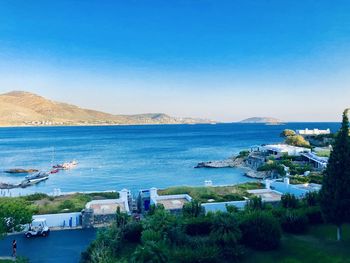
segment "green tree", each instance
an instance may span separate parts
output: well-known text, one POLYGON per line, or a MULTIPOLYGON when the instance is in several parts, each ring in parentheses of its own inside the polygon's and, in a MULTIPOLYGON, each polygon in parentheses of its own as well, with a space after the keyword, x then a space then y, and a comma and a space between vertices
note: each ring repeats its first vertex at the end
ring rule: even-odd
POLYGON ((296 134, 294 130, 286 129, 279 135, 282 137, 284 137, 295 136, 296 134))
POLYGON ((227 244, 237 244, 239 240, 241 237, 241 231, 240 231, 238 223, 234 215, 227 213, 216 213, 214 219, 211 229, 211 239, 215 241, 217 243, 222 246, 224 246, 227 244))
POLYGON ((342 236, 342 224, 350 220, 350 150, 349 129, 348 108, 343 114, 342 124, 339 132, 336 137, 326 170, 323 179, 322 188, 320 192, 320 198, 321 208, 326 221, 335 224, 337 227, 337 241, 341 240, 342 236))
POLYGON ((196 217, 200 216, 204 214, 204 209, 198 201, 194 200, 193 200, 190 202, 185 204, 183 207, 182 211, 184 216, 189 217, 196 217))
POLYGON ((163 243, 165 242, 160 242, 148 241, 143 245, 139 245, 136 249, 131 258, 131 262, 136 263, 165 263, 169 262, 168 258, 169 252, 167 246, 163 243))
POLYGON ((294 135, 296 136, 288 136, 285 141, 285 143, 289 145, 303 147, 310 148, 310 144, 303 136, 299 135, 294 135))
POLYGON ((24 200, 17 198, 10 198, 4 197, 6 198, 0 198, 0 235, 4 234, 8 232, 19 231, 23 229, 23 225, 30 223, 32 219, 33 212, 30 206, 24 200))

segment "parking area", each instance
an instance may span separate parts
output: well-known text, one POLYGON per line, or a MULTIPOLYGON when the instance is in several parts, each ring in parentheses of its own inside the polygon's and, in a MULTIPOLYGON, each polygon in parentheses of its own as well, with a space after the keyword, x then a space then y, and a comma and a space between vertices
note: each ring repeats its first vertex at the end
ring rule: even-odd
POLYGON ((27 257, 30 261, 32 263, 75 263, 79 262, 81 252, 85 250, 89 244, 96 236, 96 230, 92 229, 85 229, 83 230, 74 230, 52 231, 48 237, 33 237, 28 239, 21 235, 14 235, 8 236, 1 240, 0 241, 0 256, 8 256, 12 254, 12 240, 17 239, 17 255, 27 257))

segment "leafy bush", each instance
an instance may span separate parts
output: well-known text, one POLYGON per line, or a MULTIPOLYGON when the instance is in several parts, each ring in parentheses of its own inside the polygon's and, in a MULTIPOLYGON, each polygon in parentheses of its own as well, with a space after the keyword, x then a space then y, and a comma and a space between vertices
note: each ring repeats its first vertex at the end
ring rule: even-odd
POLYGON ((281 232, 279 223, 270 213, 262 211, 256 210, 254 211, 250 211, 243 215, 242 220, 240 224, 240 228, 242 232, 242 240, 244 244, 255 249, 262 250, 268 250, 275 249, 280 245, 281 232))
POLYGON ((301 147, 310 148, 310 144, 303 136, 299 135, 296 135, 292 136, 288 136, 285 141, 285 143, 289 145, 301 147))
POLYGON ((295 131, 290 129, 285 129, 280 135, 281 137, 285 137, 294 136, 296 135, 295 131))
POLYGON ((240 151, 238 156, 236 157, 241 158, 245 158, 249 156, 250 152, 249 150, 242 150, 244 151, 240 151))
POLYGON ((64 200, 59 206, 59 208, 63 210, 63 209, 67 209, 72 210, 75 208, 75 205, 73 201, 69 200, 64 200))
POLYGON ((227 212, 233 214, 231 213, 236 213, 240 210, 236 207, 237 206, 231 205, 226 204, 226 210, 227 212))
POLYGON ((323 174, 321 173, 317 173, 314 172, 310 173, 308 177, 309 177, 310 183, 322 184, 323 180, 323 174))
POLYGON ((288 194, 284 194, 281 198, 281 201, 282 207, 287 208, 297 208, 299 204, 299 200, 293 194, 287 193, 288 194))
POLYGON ((315 206, 311 207, 307 207, 303 209, 303 211, 307 218, 308 218, 308 222, 311 224, 320 224, 324 222, 321 210, 319 206, 315 206))
POLYGON ((285 232, 297 234, 303 233, 307 230, 308 224, 308 219, 305 214, 301 211, 295 210, 287 210, 285 214, 281 219, 281 224, 282 228, 285 232))
POLYGON ((193 248, 184 247, 178 248, 174 251, 173 258, 173 262, 180 263, 212 263, 221 262, 220 259, 220 250, 218 247, 209 245, 200 245, 193 249, 193 248))
POLYGON ((159 242, 149 241, 144 244, 138 246, 132 255, 131 260, 131 262, 136 263, 143 263, 147 262, 158 263, 165 263, 169 262, 169 252, 167 246, 163 243, 165 242, 159 242))
POLYGON ((304 197, 303 200, 304 201, 306 205, 311 206, 315 206, 319 204, 319 193, 315 191, 311 191, 313 192, 307 192, 304 197))
POLYGON ((134 243, 139 242, 141 238, 141 234, 143 229, 142 224, 139 222, 131 222, 127 224, 126 224, 123 230, 123 233, 124 239, 130 242, 134 243))
POLYGON ((41 193, 33 193, 35 194, 28 195, 24 197, 23 198, 27 201, 35 201, 48 198, 49 196, 47 194, 41 193))
POLYGON ((278 172, 279 175, 284 176, 285 176, 286 173, 283 166, 282 165, 275 161, 270 161, 265 164, 257 168, 258 171, 274 171, 278 172))
POLYGON ((260 197, 255 196, 251 198, 247 203, 245 207, 245 209, 250 210, 262 210, 264 209, 264 205, 262 201, 261 197, 260 197))
POLYGON ((227 213, 217 213, 214 217, 213 224, 212 224, 210 236, 213 241, 217 244, 223 248, 228 247, 232 248, 236 246, 241 237, 241 232, 237 221, 234 215, 227 213))
POLYGON ((182 211, 184 216, 187 217, 196 217, 200 216, 204 214, 204 209, 198 201, 194 200, 193 200, 190 202, 185 204, 183 207, 182 211))
POLYGON ((153 230, 147 229, 148 230, 144 230, 141 235, 141 239, 142 243, 146 243, 150 241, 152 241, 157 242, 162 240, 162 234, 159 232, 153 230))
POLYGON ((199 235, 207 235, 211 232, 210 231, 213 224, 210 218, 202 216, 203 217, 197 217, 187 219, 184 227, 185 231, 185 233, 192 236, 199 235))

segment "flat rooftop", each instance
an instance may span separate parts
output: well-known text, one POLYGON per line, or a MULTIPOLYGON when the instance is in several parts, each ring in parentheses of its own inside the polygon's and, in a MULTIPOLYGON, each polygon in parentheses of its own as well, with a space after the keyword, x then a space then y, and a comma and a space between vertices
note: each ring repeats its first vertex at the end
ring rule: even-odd
POLYGON ((97 200, 96 200, 88 204, 88 208, 93 209, 95 215, 112 214, 116 213, 118 207, 119 207, 121 212, 126 212, 125 206, 124 202, 118 201, 120 202, 111 200, 110 202, 106 202, 106 200, 101 200, 101 202, 100 202, 97 200))
POLYGON ((300 189, 311 191, 319 191, 321 189, 321 185, 319 184, 310 183, 307 183, 303 184, 298 184, 293 186, 296 187, 300 189))
POLYGON ((183 205, 189 201, 185 198, 176 198, 172 199, 168 198, 170 199, 163 199, 157 200, 157 204, 161 204, 163 205, 165 209, 171 210, 178 209, 182 209, 183 205))
POLYGON ((275 201, 280 201, 281 199, 282 194, 272 190, 268 189, 260 189, 256 190, 249 190, 246 192, 253 194, 254 196, 261 197, 262 201, 272 202, 275 201))

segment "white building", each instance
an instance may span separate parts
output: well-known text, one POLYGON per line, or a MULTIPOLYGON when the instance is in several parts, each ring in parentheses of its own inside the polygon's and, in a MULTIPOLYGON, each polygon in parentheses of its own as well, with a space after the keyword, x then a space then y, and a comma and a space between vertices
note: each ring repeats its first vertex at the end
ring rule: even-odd
POLYGON ((150 204, 154 204, 155 205, 159 204, 163 205, 165 209, 170 211, 171 212, 181 212, 182 208, 183 208, 184 204, 192 201, 192 197, 187 194, 169 195, 158 195, 157 190, 157 188, 151 188, 150 191, 150 204))
POLYGON ((271 154, 275 155, 280 156, 285 154, 291 156, 299 156, 303 153, 308 153, 312 151, 308 148, 293 146, 285 144, 270 144, 272 145, 268 145, 262 146, 262 150, 271 154))
POLYGON ((330 134, 331 132, 329 128, 325 130, 313 129, 310 130, 307 128, 303 130, 298 130, 296 131, 298 135, 307 136, 312 136, 323 135, 330 134))

